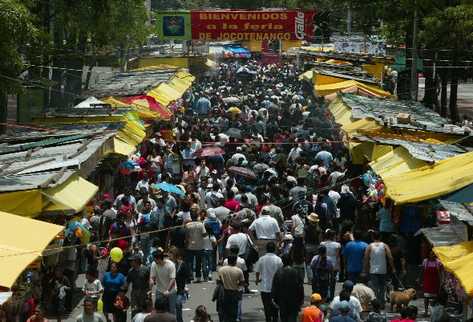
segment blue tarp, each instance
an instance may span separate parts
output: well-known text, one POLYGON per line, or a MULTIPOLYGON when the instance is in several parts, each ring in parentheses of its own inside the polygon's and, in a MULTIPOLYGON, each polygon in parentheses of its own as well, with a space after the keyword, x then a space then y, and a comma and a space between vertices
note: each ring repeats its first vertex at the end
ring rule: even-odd
POLYGON ((251 52, 247 49, 243 47, 235 45, 226 45, 228 46, 224 46, 224 50, 229 53, 224 53, 227 55, 229 54, 236 58, 250 58, 251 56, 251 52))
POLYGON ((473 202, 473 184, 472 184, 445 196, 440 199, 459 203, 469 203, 473 202))

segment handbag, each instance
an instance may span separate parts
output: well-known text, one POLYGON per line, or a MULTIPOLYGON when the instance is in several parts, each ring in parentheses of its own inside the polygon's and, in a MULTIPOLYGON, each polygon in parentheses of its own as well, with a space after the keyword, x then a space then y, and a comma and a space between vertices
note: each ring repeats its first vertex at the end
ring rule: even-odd
POLYGON ((249 237, 247 234, 247 247, 244 256, 245 261, 247 265, 252 265, 258 261, 259 255, 257 250, 253 242, 249 237))

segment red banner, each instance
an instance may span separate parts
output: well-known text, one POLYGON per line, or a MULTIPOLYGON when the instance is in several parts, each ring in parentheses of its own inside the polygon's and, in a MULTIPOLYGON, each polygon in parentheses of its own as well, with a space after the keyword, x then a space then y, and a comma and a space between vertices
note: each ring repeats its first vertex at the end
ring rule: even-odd
POLYGON ((192 39, 206 41, 211 40, 224 41, 229 40, 233 41, 256 40, 302 40, 313 35, 313 23, 315 11, 280 10, 276 11, 260 11, 223 10, 219 11, 191 11, 192 39))

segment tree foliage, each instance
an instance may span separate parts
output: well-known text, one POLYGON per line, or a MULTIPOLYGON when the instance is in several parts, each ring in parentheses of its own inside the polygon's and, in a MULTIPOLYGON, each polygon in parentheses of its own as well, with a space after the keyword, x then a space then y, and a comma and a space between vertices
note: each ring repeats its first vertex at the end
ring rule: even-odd
POLYGON ((16 78, 23 66, 23 61, 21 53, 22 48, 34 39, 37 31, 30 18, 28 10, 23 4, 15 0, 0 0, 0 52, 2 56, 0 60, 0 92, 10 92, 17 89, 17 83, 4 77, 11 77, 16 78))

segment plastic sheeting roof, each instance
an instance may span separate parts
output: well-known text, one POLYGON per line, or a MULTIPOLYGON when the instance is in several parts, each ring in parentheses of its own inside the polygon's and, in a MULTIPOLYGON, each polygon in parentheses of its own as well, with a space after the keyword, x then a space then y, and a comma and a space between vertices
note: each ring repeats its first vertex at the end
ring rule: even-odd
POLYGON ((442 117, 439 114, 417 102, 411 101, 393 101, 384 99, 370 98, 346 93, 339 95, 344 103, 352 109, 352 118, 356 119, 371 118, 383 125, 387 125, 393 127, 420 130, 425 130, 434 132, 458 134, 459 135, 465 135, 464 129, 449 123, 449 120, 442 117), (400 113, 410 114, 416 121, 408 124, 402 124, 397 122, 397 115, 400 113))
POLYGON ((449 158, 465 152, 465 150, 461 148, 454 145, 442 144, 432 144, 420 142, 413 142, 405 140, 393 139, 389 139, 381 137, 363 136, 355 136, 354 138, 360 141, 367 142, 374 142, 388 145, 401 146, 407 150, 411 156, 417 159, 422 160, 428 162, 433 162, 449 158))
POLYGON ((449 212, 451 216, 453 216, 459 220, 467 223, 472 226, 473 226, 473 207, 461 204, 462 203, 453 202, 445 200, 439 200, 439 201, 443 208, 444 208, 449 212))

